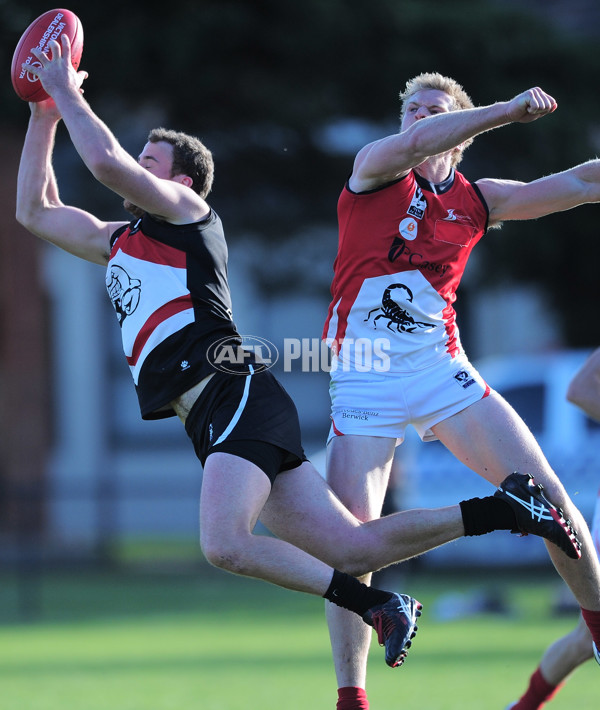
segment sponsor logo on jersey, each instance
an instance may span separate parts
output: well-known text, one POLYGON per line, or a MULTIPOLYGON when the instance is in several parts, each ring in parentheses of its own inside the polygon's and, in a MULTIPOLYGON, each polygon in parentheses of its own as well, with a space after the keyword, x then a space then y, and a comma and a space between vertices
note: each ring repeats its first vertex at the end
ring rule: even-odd
POLYGON ((444 264, 426 259, 421 253, 408 246, 407 241, 401 237, 395 237, 388 253, 388 261, 393 262, 402 256, 412 268, 428 272, 433 272, 441 276, 445 274, 449 267, 449 264, 444 264))
POLYGON ((409 217, 402 220, 399 225, 399 233, 406 239, 410 241, 416 239, 418 232, 418 225, 415 219, 409 217))
POLYGON ((459 220, 462 222, 472 222, 472 218, 467 215, 455 214, 455 208, 447 209, 447 216, 442 219, 442 221, 455 221, 459 220))
POLYGON ((425 210, 427 206, 427 202, 420 187, 416 186, 414 194, 409 207, 406 213, 418 219, 422 219, 425 213, 425 210))

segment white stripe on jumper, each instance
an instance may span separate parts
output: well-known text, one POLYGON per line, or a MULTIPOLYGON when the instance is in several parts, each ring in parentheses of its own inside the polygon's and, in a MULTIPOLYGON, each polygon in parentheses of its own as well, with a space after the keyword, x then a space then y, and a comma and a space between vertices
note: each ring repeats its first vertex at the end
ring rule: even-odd
POLYGON ((247 401, 250 384, 250 379, 254 372, 252 365, 249 365, 250 375, 246 376, 246 380, 242 397, 237 409, 228 425, 219 438, 214 442, 213 446, 219 444, 227 438, 239 420, 243 411, 247 401))

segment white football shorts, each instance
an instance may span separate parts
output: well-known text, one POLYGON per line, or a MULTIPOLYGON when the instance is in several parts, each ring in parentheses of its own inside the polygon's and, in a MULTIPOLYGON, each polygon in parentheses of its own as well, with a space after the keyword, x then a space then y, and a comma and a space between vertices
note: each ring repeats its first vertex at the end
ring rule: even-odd
POLYGON ((412 424, 423 441, 437 440, 431 429, 436 424, 482 399, 490 393, 490 388, 465 356, 461 355, 454 358, 446 357, 423 369, 404 373, 377 372, 372 370, 365 372, 346 371, 341 368, 332 370, 330 379, 331 417, 332 422, 328 439, 342 435, 358 435, 396 438, 398 445, 403 442, 407 425, 412 424))

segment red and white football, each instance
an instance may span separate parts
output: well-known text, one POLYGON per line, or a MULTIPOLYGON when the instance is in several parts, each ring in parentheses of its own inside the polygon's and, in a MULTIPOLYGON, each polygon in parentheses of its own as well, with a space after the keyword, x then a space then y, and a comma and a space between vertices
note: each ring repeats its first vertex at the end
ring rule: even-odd
POLYGON ((18 96, 26 102, 37 102, 45 100, 48 96, 41 83, 37 77, 23 68, 21 64, 40 65, 39 60, 30 52, 34 47, 46 52, 49 40, 55 40, 59 42, 62 34, 67 34, 71 42, 72 65, 76 70, 79 66, 83 49, 83 28, 80 20, 74 13, 66 9, 56 9, 44 13, 31 23, 20 38, 13 56, 11 70, 12 84, 18 96))

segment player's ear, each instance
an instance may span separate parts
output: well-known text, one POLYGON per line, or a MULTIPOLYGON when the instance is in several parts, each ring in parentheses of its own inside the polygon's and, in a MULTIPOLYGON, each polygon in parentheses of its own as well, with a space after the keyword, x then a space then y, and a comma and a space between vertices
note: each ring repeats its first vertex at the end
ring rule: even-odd
POLYGON ((181 174, 171 178, 175 180, 179 183, 191 188, 193 184, 193 179, 190 177, 186 175, 181 174))

